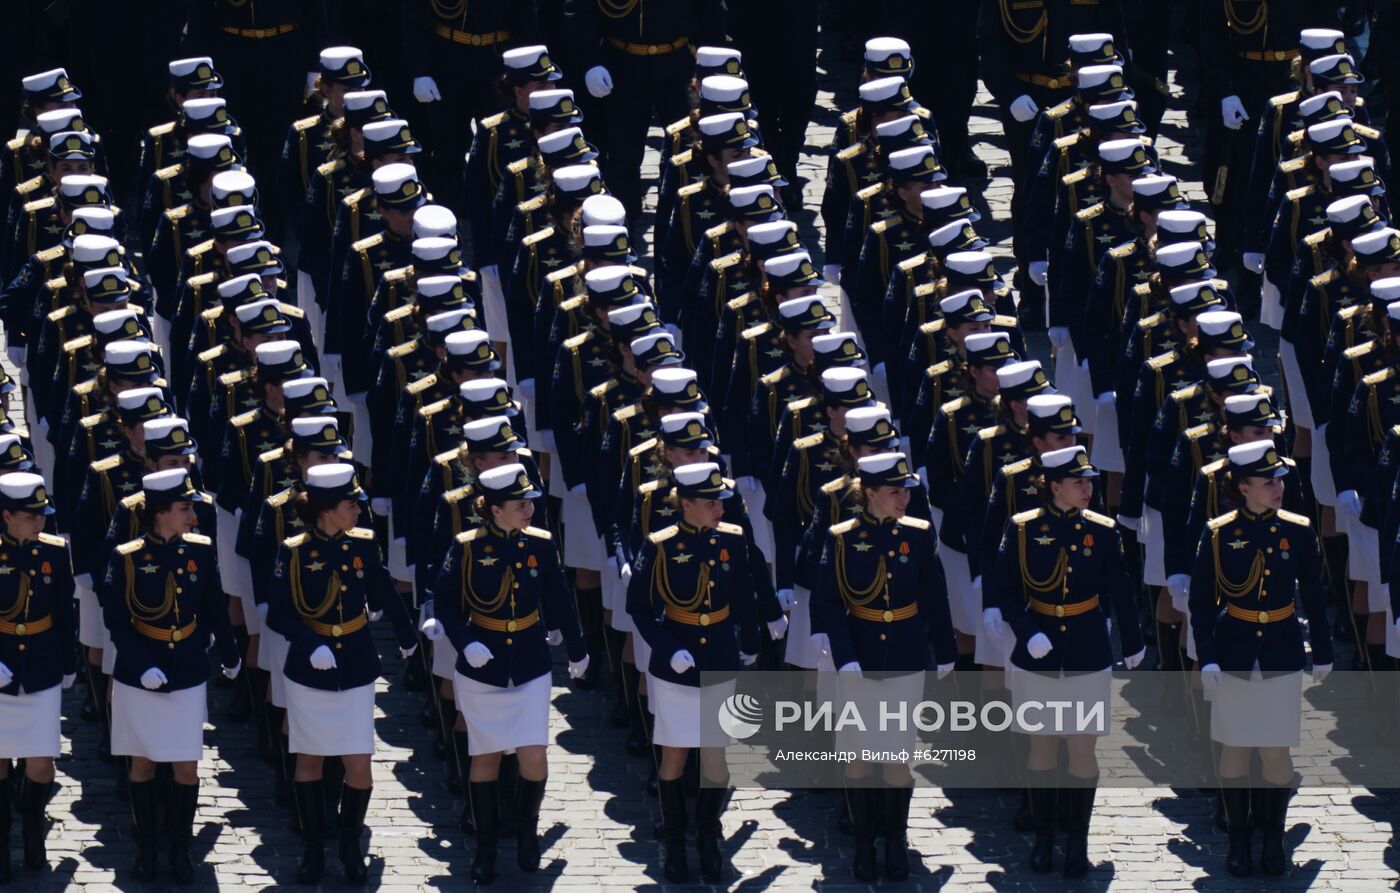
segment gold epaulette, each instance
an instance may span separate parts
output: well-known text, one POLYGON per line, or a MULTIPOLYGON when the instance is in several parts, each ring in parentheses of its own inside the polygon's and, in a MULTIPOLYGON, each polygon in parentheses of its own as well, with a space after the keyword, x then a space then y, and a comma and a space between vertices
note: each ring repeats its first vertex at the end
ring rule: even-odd
POLYGON ((586 343, 591 337, 592 332, 582 332, 565 340, 561 345, 570 350, 576 350, 586 343))
POLYGON ((832 535, 843 536, 855 529, 859 525, 859 517, 848 519, 833 525, 828 529, 832 535))
POLYGON ((638 488, 638 493, 643 495, 655 493, 665 482, 661 480, 654 480, 642 483, 638 488))
POLYGON ((206 286, 216 284, 219 278, 217 272, 207 272, 191 277, 185 281, 188 288, 201 289, 206 286))
POLYGON ((295 131, 302 132, 308 130, 317 124, 321 119, 321 115, 314 115, 294 121, 292 126, 295 131))
POLYGON ((1205 475, 1210 476, 1215 475, 1228 466, 1228 458, 1223 458, 1205 464, 1200 468, 1200 472, 1205 475))
POLYGON ((740 341, 751 341, 755 340, 773 328, 772 322, 765 322, 747 328, 741 332, 740 341))
POLYGON ((1075 213, 1076 220, 1082 222, 1087 222, 1104 213, 1106 206, 1105 202, 1099 202, 1095 204, 1080 210, 1075 213))
POLYGON ((177 163, 163 167, 155 171, 153 175, 155 179, 164 181, 173 179, 183 173, 184 169, 184 164, 177 163))
POLYGON ((1312 277, 1309 281, 1310 286, 1320 289, 1325 287, 1341 276, 1340 272, 1335 266, 1317 275, 1312 277))
POLYGON ((1044 511, 1042 507, 1015 514, 1011 520, 1018 525, 1023 525, 1032 521, 1040 517, 1044 511))
POLYGON ((1116 259, 1121 260, 1129 257, 1136 253, 1139 243, 1135 240, 1116 246, 1109 248, 1109 254, 1116 259))
POLYGON ((726 301, 726 308, 735 312, 742 311, 746 306, 757 298, 756 292, 749 291, 737 297, 726 301))
POLYGON ((547 541, 552 540, 552 535, 548 530, 541 528, 532 526, 528 526, 521 531, 524 535, 539 539, 542 539, 547 541))
POLYGON ((404 304, 386 312, 383 316, 383 321, 392 323, 397 322, 409 316, 415 308, 415 304, 404 304))
POLYGON ((865 143, 857 142, 840 150, 836 155, 837 160, 843 162, 849 162, 858 157, 866 151, 865 143))
POLYGON ((364 187, 347 194, 340 202, 351 210, 358 210, 359 203, 373 196, 372 187, 364 187))
POLYGON ((1360 344, 1358 344, 1344 350, 1343 356, 1345 359, 1352 360, 1360 359, 1370 353, 1376 348, 1376 341, 1367 341, 1360 344))
POLYGON ((849 475, 842 475, 824 484, 819 488, 822 493, 828 496, 837 496, 846 488, 850 485, 851 479, 849 475))
POLYGON ((50 323, 57 323, 68 316, 77 312, 77 305, 70 304, 59 308, 49 313, 46 318, 50 323))
POLYGON ((555 230, 553 226, 547 226, 522 238, 522 245, 527 246, 532 248, 554 235, 555 230))
POLYGON ((725 270, 739 263, 742 259, 742 252, 735 251, 726 254, 711 261, 709 265, 712 270, 719 271, 725 270))
POLYGON ((1182 434, 1188 441, 1196 441, 1213 434, 1216 426, 1212 422, 1207 422, 1187 428, 1182 434))
POLYGON ((559 270, 553 271, 545 275, 546 282, 552 285, 565 281, 581 273, 582 269, 581 264, 577 262, 559 270))
POLYGON ((185 251, 186 255, 192 258, 197 257, 210 251, 214 246, 214 239, 207 239, 192 246, 185 251))
POLYGON ((436 373, 430 373, 417 380, 406 385, 404 389, 410 395, 417 396, 436 385, 438 379, 436 373))
POLYGON ((870 201, 884 189, 883 184, 876 183, 856 191, 856 198, 863 203, 867 203, 870 201))
POLYGON ((86 429, 94 428, 98 425, 107 420, 108 416, 107 411, 97 413, 85 416, 80 420, 79 424, 81 428, 86 429))
POLYGON ((1283 161, 1279 165, 1279 171, 1286 173, 1294 173, 1303 170, 1308 159, 1304 156, 1283 161))
POLYGON ((650 450, 655 448, 659 442, 658 438, 653 437, 646 440, 629 449, 628 453, 629 457, 634 458, 642 456, 650 450))
POLYGON ((1315 184, 1309 184, 1304 186, 1299 187, 1289 190, 1286 194, 1286 200, 1289 202, 1298 202, 1310 194, 1316 192, 1317 188, 1315 184))
POLYGON ((545 209, 548 194, 544 193, 531 198, 519 203, 516 207, 517 211, 522 214, 528 214, 545 209))
POLYGON ((692 196, 702 191, 707 183, 705 178, 681 187, 677 192, 677 199, 688 199, 692 196))
POLYGON ((870 225, 871 232, 883 238, 888 229, 900 222, 897 218, 893 217, 876 221, 870 225))
POLYGON ((261 411, 260 409, 253 409, 246 412, 233 416, 228 423, 235 427, 243 427, 249 424, 255 420, 261 411))
POLYGON ((305 319, 305 312, 298 306, 278 301, 278 308, 282 315, 292 319, 305 319))
POLYGON ((1366 375, 1362 380, 1365 385, 1373 387, 1391 378, 1395 375, 1395 370, 1392 366, 1366 375))
POLYGON ((64 257, 68 249, 62 243, 40 251, 36 253, 35 258, 39 263, 49 263, 64 257))
POLYGON ((1116 523, 1112 517, 1085 508, 1081 513, 1085 519, 1092 522, 1111 529, 1115 527, 1116 523))
POLYGON ((997 424, 999 425, 981 428, 977 433, 977 437, 982 440, 990 440, 1005 432, 1005 425, 997 424))
POLYGON ((1024 458, 1002 466, 1002 475, 1007 478, 1024 472, 1030 469, 1034 461, 1030 458, 1024 458))
MULTIPOLYGON (((897 263, 896 268, 901 271, 907 276, 911 274, 920 266, 928 260, 926 253, 920 253, 897 263)), ((922 295, 927 293, 920 290, 925 286, 916 287, 916 294, 922 295)))
POLYGON ((1357 122, 1353 124, 1353 129, 1356 134, 1367 140, 1373 141, 1381 138, 1381 132, 1377 129, 1361 123, 1357 122))
POLYGON ((45 175, 38 175, 27 180, 17 185, 14 189, 17 196, 26 196, 41 188, 45 182, 45 175))
POLYGON ((594 398, 600 400, 606 396, 608 392, 618 386, 619 383, 615 379, 611 379, 589 389, 588 394, 594 398))
POLYGON ((25 214, 34 214, 46 208, 54 206, 56 202, 54 197, 50 195, 24 203, 22 209, 25 214))
POLYGON ((394 359, 400 359, 412 353, 419 346, 420 338, 414 338, 392 347, 387 351, 387 355, 394 359))
POLYGON ((367 528, 358 527, 354 527, 344 532, 346 536, 355 539, 373 541, 375 536, 373 531, 367 528))
POLYGON ((451 505, 454 505, 473 493, 474 489, 470 483, 447 491, 442 494, 443 501, 451 505))
POLYGON ((533 162, 534 158, 526 157, 509 163, 507 167, 507 171, 512 174, 519 175, 528 171, 533 162))
POLYGON ((616 410, 612 414, 613 419, 619 422, 626 422, 642 410, 639 403, 634 403, 616 410))
POLYGON ((266 502, 270 507, 279 508, 291 499, 294 491, 289 487, 267 497, 266 502))
POLYGON ((1068 186, 1077 184, 1088 179, 1093 170, 1092 166, 1072 172, 1062 177, 1062 183, 1068 186))
POLYGON ((1207 522, 1210 530, 1216 531, 1234 522, 1238 514, 1238 510, 1233 510, 1212 519, 1207 522))
POLYGON ((418 410, 419 416, 426 420, 436 413, 449 407, 452 402, 450 398, 446 398, 424 406, 418 410))
POLYGON ((1297 90, 1276 95, 1270 98, 1269 102, 1271 107, 1275 109, 1279 109, 1296 101, 1300 98, 1300 94, 1297 90))
POLYGON ((485 535, 486 535, 486 527, 477 527, 457 534, 455 538, 458 543, 465 544, 469 543, 485 535))
POLYGON ((1160 371, 1179 359, 1179 351, 1173 350, 1150 358, 1147 362, 1149 367, 1155 371, 1160 371))
POLYGON ((296 549, 303 545, 309 538, 309 533, 301 533, 284 539, 282 544, 289 548, 296 549))
POLYGON ((41 532, 37 536, 38 541, 51 546, 66 547, 67 543, 62 537, 52 534, 41 532))
POLYGON ((253 380, 256 376, 256 370, 250 368, 225 373, 219 376, 219 383, 226 387, 233 387, 245 382, 253 380))
POLYGON ((212 539, 206 535, 191 532, 187 533, 182 536, 183 541, 190 544, 205 546, 212 545, 212 539))
POLYGON ((970 397, 963 396, 942 404, 939 409, 940 413, 951 416, 970 402, 970 397))
POLYGON ((994 327, 1001 327, 1009 329, 1019 329, 1019 321, 1017 317, 1004 314, 996 314, 990 322, 990 325, 994 327))
POLYGON ((721 521, 716 526, 716 531, 733 535, 743 535, 745 529, 740 525, 721 521))
POLYGON ((317 165, 316 169, 316 173, 323 178, 329 180, 335 172, 344 167, 346 163, 343 158, 337 158, 317 165))
POLYGON ((908 516, 906 516, 900 519, 899 523, 903 526, 918 530, 930 530, 930 524, 929 520, 908 516))
POLYGON ((794 440, 792 445, 794 449, 801 450, 806 450, 820 446, 824 443, 825 437, 825 432, 818 432, 794 440))
POLYGON ((367 251, 384 240, 384 233, 381 232, 364 238, 352 243, 351 248, 351 252, 356 253, 361 253, 367 251))
POLYGON ((1069 134, 1055 139, 1053 143, 1054 147, 1062 151, 1069 149, 1079 142, 1080 138, 1080 133, 1069 134))
POLYGON ((106 473, 120 466, 123 456, 120 453, 93 461, 90 465, 91 470, 98 473, 106 473))
POLYGON ((675 536, 679 531, 678 526, 673 525, 659 531, 649 534, 647 539, 654 545, 658 545, 675 536))
POLYGON ((733 228, 733 221, 727 221, 709 228, 705 232, 705 238, 712 242, 716 242, 733 228))
POLYGON ((587 295, 578 295, 561 302, 558 309, 564 313, 570 313, 581 310, 585 306, 587 299, 587 295))
POLYGON ((1142 282, 1137 284, 1133 288, 1134 294, 1139 297, 1144 298, 1151 296, 1151 282, 1142 282))
POLYGON ((211 323, 218 320, 224 313, 226 308, 221 304, 216 306, 207 308, 201 311, 200 316, 206 323, 211 323))
POLYGON ((270 450, 264 451, 258 455, 257 460, 260 464, 268 464, 282 457, 285 451, 285 447, 277 447, 270 450))
POLYGON ((926 376, 932 378, 937 378, 952 371, 953 367, 953 360, 945 360, 930 366, 926 369, 926 376))
POLYGON ((144 538, 138 538, 116 546, 118 553, 124 556, 129 556, 136 553, 146 546, 144 538))
POLYGON ((792 372, 792 368, 790 364, 786 364, 773 371, 765 374, 760 377, 760 382, 765 385, 776 385, 789 376, 792 372))
POLYGON ((159 138, 169 135, 174 132, 176 125, 176 121, 170 121, 153 126, 147 130, 147 135, 153 138, 159 138))
POLYGON ((1201 384, 1197 383, 1192 383, 1174 390, 1168 395, 1168 399, 1179 403, 1199 396, 1203 389, 1201 384))
POLYGON ((95 337, 92 335, 86 335, 78 338, 67 340, 62 346, 63 353, 72 353, 95 342, 95 337))
POLYGON ((1141 333, 1161 325, 1169 319, 1167 311, 1158 311, 1146 317, 1140 318, 1136 326, 1141 333))
POLYGON ((208 364, 230 349, 229 345, 225 343, 202 351, 197 354, 197 360, 201 363, 208 364))
POLYGON ((487 117, 482 118, 480 123, 482 127, 488 130, 494 129, 500 126, 506 119, 508 112, 503 111, 487 117))
POLYGON ((790 414, 796 414, 808 408, 816 405, 816 397, 805 397, 800 399, 791 401, 787 404, 787 408, 790 414))

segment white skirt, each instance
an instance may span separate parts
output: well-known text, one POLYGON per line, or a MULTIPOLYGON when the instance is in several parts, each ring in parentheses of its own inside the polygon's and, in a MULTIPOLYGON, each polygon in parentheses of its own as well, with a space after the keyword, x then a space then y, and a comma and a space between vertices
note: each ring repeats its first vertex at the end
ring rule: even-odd
POLYGON ((15 759, 29 757, 59 757, 61 749, 60 734, 61 686, 55 685, 38 692, 15 695, 0 695, 0 759, 15 759))
POLYGON ((1009 628, 1005 628, 1001 636, 995 636, 983 626, 979 617, 978 631, 976 635, 974 658, 976 662, 987 667, 999 667, 1006 668, 1010 666, 1010 655, 1015 645, 1015 635, 1009 628))
POLYGON ((36 471, 42 474, 51 493, 53 486, 53 468, 55 467, 54 456, 55 450, 48 440, 49 425, 37 414, 31 393, 26 389, 25 396, 25 418, 33 420, 33 431, 32 444, 36 471))
POLYGON ((794 586, 793 595, 793 607, 789 616, 789 627, 786 635, 785 662, 794 666, 806 669, 819 669, 822 652, 830 647, 824 643, 827 638, 825 634, 814 634, 811 627, 810 608, 812 593, 806 587, 794 586))
MULTIPOLYGON (((230 512, 220 508, 216 510, 217 528, 217 547, 223 586, 226 593, 244 599, 245 603, 254 600, 249 562, 235 551, 240 512, 230 512)), ((261 620, 256 611, 245 610, 245 619, 250 635, 257 634, 261 627, 261 620)))
MULTIPOLYGON (((911 706, 923 699, 924 673, 920 672, 880 679, 868 678, 859 672, 836 673, 837 706, 850 702, 857 702, 867 729, 852 728, 852 724, 837 730, 835 736, 836 749, 844 751, 907 751, 915 745, 918 731, 910 720, 902 730, 896 722, 881 729, 882 702, 890 713, 911 718, 912 710, 908 708, 901 710, 898 705, 900 701, 911 706)), ((891 760, 873 759, 869 762, 895 762, 891 760)))
POLYGON ((1207 695, 1212 704, 1211 717, 1211 738, 1224 745, 1240 747, 1296 747, 1300 745, 1301 701, 1303 674, 1299 672, 1264 678, 1257 665, 1247 679, 1225 674, 1207 695))
MULTIPOLYGON (((1080 358, 1075 368, 1072 391, 1067 387, 1062 387, 1060 392, 1072 395, 1076 406, 1091 408, 1096 404, 1087 359, 1080 358)), ((1086 410, 1080 421, 1087 434, 1096 436, 1098 432, 1098 419, 1095 412, 1086 410)))
POLYGON ((603 606, 609 613, 608 626, 615 630, 626 633, 634 631, 635 627, 631 617, 626 611, 627 585, 612 569, 611 562, 601 572, 603 595, 603 606))
POLYGON ((1334 479, 1330 464, 1330 450, 1326 440, 1326 431, 1329 423, 1325 423, 1315 429, 1311 440, 1312 446, 1312 458, 1310 478, 1317 501, 1326 506, 1335 507, 1337 502, 1337 493, 1334 479))
POLYGON ((431 642, 432 664, 431 670, 434 677, 445 679, 454 679, 457 652, 450 639, 444 636, 431 642))
POLYGON ((1028 710, 1025 715, 1028 725, 1024 728, 1014 723, 1012 728, 1027 735, 1056 736, 1080 734, 1098 737, 1108 735, 1111 713, 1111 687, 1112 675, 1110 670, 1072 675, 1052 675, 1019 669, 1007 674, 1013 702, 1019 717, 1022 704, 1029 702, 1047 703, 1068 701, 1085 705, 1085 712, 1091 710, 1094 703, 1102 703, 1103 727, 1080 730, 1073 725, 1080 708, 1072 707, 1063 712, 1064 720, 1070 724, 1068 728, 1056 729, 1053 724, 1056 715, 1050 711, 1028 710), (1040 728, 1033 728, 1031 724, 1040 724, 1040 728))
POLYGON ((1144 505, 1140 525, 1139 538, 1144 550, 1144 583, 1150 586, 1166 586, 1166 577, 1164 559, 1164 537, 1162 516, 1158 509, 1144 505))
POLYGON ((1280 289, 1264 274, 1261 284, 1261 291, 1260 322, 1276 331, 1281 329, 1284 311, 1280 289))
POLYGON ((1381 587, 1386 604, 1385 612, 1386 620, 1385 653, 1389 656, 1395 658, 1400 657, 1400 631, 1395 628, 1394 616, 1389 604, 1389 583, 1381 587))
POLYGON ((509 345, 510 341, 507 312, 498 266, 488 266, 479 270, 479 280, 482 288, 483 308, 487 330, 492 342, 503 342, 509 345))
POLYGON ((519 747, 548 744, 551 676, 545 673, 520 686, 500 687, 476 681, 458 673, 454 675, 454 699, 466 722, 471 755, 513 751, 519 747))
POLYGON ((323 323, 321 310, 315 299, 316 290, 310 276, 299 270, 296 277, 297 293, 297 304, 303 312, 314 341, 319 349, 324 342, 323 335, 323 323))
POLYGON ((1115 403, 1099 404, 1096 399, 1093 413, 1095 420, 1091 459, 1092 463, 1102 471, 1123 473, 1126 467, 1119 436, 1117 407, 1115 403))
POLYGON ((1363 582, 1369 585, 1368 607, 1374 613, 1384 610, 1385 606, 1380 600, 1380 553, 1378 539, 1378 531, 1352 516, 1339 512, 1338 516, 1344 519, 1348 544, 1348 578, 1354 581, 1363 582))
POLYGON ((82 645, 92 648, 103 648, 107 633, 99 601, 92 587, 75 579, 75 594, 78 604, 79 641, 82 645))
POLYGON ((1189 612, 1182 612, 1185 613, 1184 629, 1187 657, 1194 661, 1198 661, 1198 656, 1189 612))
POLYGON ((111 753, 115 756, 129 756, 142 757, 157 763, 199 761, 203 754, 203 725, 207 718, 206 684, 202 683, 191 688, 170 692, 151 692, 139 686, 130 686, 114 680, 112 694, 111 753))
POLYGON ((103 630, 102 660, 101 663, 102 673, 108 676, 113 675, 117 653, 115 646, 110 637, 110 634, 104 625, 103 630))
POLYGON ((738 479, 736 483, 745 502, 751 528, 756 545, 771 567, 776 561, 776 542, 772 523, 764 514, 767 497, 765 488, 753 476, 745 476, 738 479))
MULTIPOLYGON (((157 313, 151 312, 148 317, 151 324, 153 342, 159 346, 167 358, 171 356, 170 334, 171 330, 171 323, 157 313)), ((153 301, 156 297, 155 290, 153 287, 151 297, 153 301)), ((182 345, 182 349, 186 346, 182 345)))
MULTIPOLYGON (((352 413, 353 437, 353 451, 356 456, 372 457, 374 432, 367 405, 367 394, 361 393, 352 396, 348 395, 339 398, 342 407, 348 401, 352 413)), ((417 481, 412 492, 417 493, 417 481)))
POLYGON ((1278 357, 1288 396, 1288 409, 1297 425, 1314 431, 1316 427, 1307 399, 1301 367, 1298 362, 1294 345, 1285 340, 1279 340, 1278 357))
MULTIPOLYGON (((648 684, 651 678, 648 673, 652 648, 640 633, 634 630, 630 635, 633 646, 634 658, 634 664, 642 674, 647 674, 648 684)), ((654 708, 650 709, 654 712, 654 708)))
POLYGON ((606 561, 606 552, 602 538, 596 533, 586 494, 565 492, 563 498, 562 522, 564 529, 564 558, 566 566, 601 571, 606 561))
POLYGON ((307 687, 289 679, 285 681, 290 745, 290 753, 329 756, 372 754, 375 750, 374 721, 374 684, 369 684, 341 691, 329 691, 307 687))
MULTIPOLYGON (((707 747, 723 747, 730 743, 728 737, 711 724, 702 724, 702 687, 682 685, 649 676, 649 704, 654 715, 653 743, 658 746, 682 748, 707 747)), ((735 682, 731 680, 711 687, 711 698, 725 699, 735 690, 735 682)))
POLYGON ((940 551, 946 579, 950 610, 954 627, 957 631, 970 636, 975 636, 980 626, 982 607, 979 599, 971 584, 967 554, 945 545, 940 551))
POLYGON ((269 672, 269 701, 278 708, 286 708, 286 684, 284 670, 290 643, 281 635, 268 627, 264 627, 260 635, 258 646, 258 667, 269 672))
POLYGON ((391 513, 387 520, 389 546, 387 557, 389 571, 392 578, 397 581, 410 581, 414 579, 412 565, 408 564, 406 554, 406 539, 398 529, 391 513))

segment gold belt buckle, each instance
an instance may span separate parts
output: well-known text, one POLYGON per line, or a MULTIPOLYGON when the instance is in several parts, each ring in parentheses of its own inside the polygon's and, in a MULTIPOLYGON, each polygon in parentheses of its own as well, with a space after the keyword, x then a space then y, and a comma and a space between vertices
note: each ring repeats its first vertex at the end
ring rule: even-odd
POLYGON ((172 642, 178 642, 182 640, 183 636, 181 630, 177 628, 172 628, 170 637, 172 642))
POLYGON ((701 613, 699 616, 699 625, 703 627, 710 624, 710 613, 701 613))
POLYGON ((1264 623, 1268 623, 1270 619, 1269 611, 1260 610, 1258 613, 1258 622, 1262 624, 1264 623))
POLYGON ((21 622, 15 625, 15 635, 22 636, 26 635, 27 629, 26 624, 21 622))
POLYGON ((342 635, 342 628, 340 624, 333 624, 331 627, 331 635, 337 638, 342 635))
POLYGON ((511 619, 506 622, 505 627, 507 632, 514 633, 518 627, 516 619, 511 619))
POLYGON ((657 54, 659 50, 657 45, 648 45, 647 50, 647 54, 653 56, 657 54))
POLYGON ((893 611, 886 609, 888 610, 883 611, 882 617, 885 623, 889 623, 893 621, 894 617, 893 611))
POLYGON ((1065 609, 1063 605, 1056 605, 1054 613, 1057 618, 1062 618, 1067 615, 1065 615, 1065 609))

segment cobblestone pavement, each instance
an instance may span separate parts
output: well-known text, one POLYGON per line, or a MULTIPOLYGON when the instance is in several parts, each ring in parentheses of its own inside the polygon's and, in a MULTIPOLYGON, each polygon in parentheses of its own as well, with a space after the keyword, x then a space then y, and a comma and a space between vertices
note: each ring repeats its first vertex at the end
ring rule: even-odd
MULTIPOLYGON (((1023 864, 1029 840, 1008 826, 1015 799, 1009 792, 919 790, 909 822, 911 845, 918 853, 914 876, 899 889, 1161 889, 1257 890, 1394 888, 1400 855, 1391 845, 1390 824, 1400 803, 1392 793, 1340 788, 1302 791, 1293 801, 1288 837, 1297 869, 1282 879, 1239 882, 1222 879, 1226 840, 1212 828, 1208 798, 1188 789, 1102 789, 1098 796, 1089 847, 1095 869, 1081 882, 1033 875, 1023 864)), ((555 675, 550 787, 542 810, 543 868, 530 878, 514 869, 513 843, 503 843, 498 889, 597 887, 612 890, 662 886, 659 845, 649 834, 657 805, 644 794, 645 762, 625 756, 624 734, 607 721, 608 696, 569 690, 561 664, 555 675)), ((374 796, 368 817, 372 883, 384 891, 467 888, 471 849, 455 826, 460 804, 446 789, 444 765, 432 755, 432 735, 419 721, 420 700, 396 682, 401 664, 387 634, 382 643, 388 681, 379 682, 374 796)), ((261 888, 291 882, 300 848, 286 812, 274 805, 272 770, 258 759, 249 727, 225 723, 222 713, 232 691, 213 684, 195 849, 200 865, 195 889, 261 888)), ((65 758, 59 762, 60 788, 49 808, 51 874, 41 878, 17 874, 19 882, 36 889, 80 889, 88 893, 138 888, 125 869, 134 851, 127 802, 116 794, 113 767, 96 759, 96 725, 77 719, 81 687, 65 697, 65 758)), ((865 888, 849 876, 850 840, 836 831, 836 797, 829 792, 740 791, 724 817, 725 847, 733 866, 730 885, 736 890, 865 888)), ((1005 176, 1007 157, 984 93, 972 119, 976 151, 992 168, 992 180, 978 191, 986 219, 978 228, 995 241, 1009 273, 1009 181, 1005 176)), ((821 92, 800 173, 806 178, 802 236, 816 250, 825 146, 840 108, 850 106, 850 94, 832 96, 831 86, 855 83, 847 68, 837 77, 822 63, 821 92)), ((1204 200, 1198 173, 1188 158, 1183 101, 1167 117, 1160 144, 1166 169, 1180 177, 1193 200, 1204 200)), ((339 874, 332 851, 327 887, 339 874)), ((656 173, 653 152, 646 173, 656 173)))

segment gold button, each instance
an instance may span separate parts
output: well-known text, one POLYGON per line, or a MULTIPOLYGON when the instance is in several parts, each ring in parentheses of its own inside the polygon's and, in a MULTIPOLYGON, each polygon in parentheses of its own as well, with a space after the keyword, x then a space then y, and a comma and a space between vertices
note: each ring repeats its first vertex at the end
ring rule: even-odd
POLYGON ((1262 610, 1258 612, 1258 621, 1260 624, 1269 622, 1269 612, 1262 610))
POLYGON ((1082 525, 1078 523, 1074 524, 1074 529, 1077 530, 1082 529, 1082 525))
POLYGON ((15 627, 15 631, 16 635, 22 636, 26 635, 27 629, 26 625, 23 623, 18 623, 15 627))
POLYGON ((170 651, 175 649, 175 645, 172 641, 166 645, 170 651))
POLYGON ((884 622, 889 623, 893 621, 894 617, 893 612, 889 610, 885 610, 882 615, 884 622))
POLYGON ((331 628, 331 633, 333 637, 340 637, 343 631, 341 626, 338 624, 334 624, 331 628))
POLYGON ((707 639, 708 638, 702 637, 700 638, 699 639, 699 644, 703 645, 707 644, 707 639))
POLYGON ((512 584, 512 588, 515 589, 519 589, 519 583, 517 582, 512 584))
POLYGON ((512 645, 513 643, 513 639, 509 638, 508 637, 505 641, 506 646, 507 645, 512 645))
POLYGON ((511 633, 515 632, 517 629, 517 622, 515 619, 507 620, 506 626, 506 630, 511 633))
POLYGON ((183 591, 181 587, 176 587, 176 588, 175 592, 178 594, 182 594, 183 591))
POLYGON ((23 653, 26 649, 26 645, 22 643, 18 645, 18 650, 23 653))
POLYGON ((344 565, 340 566, 342 571, 347 571, 349 570, 348 565, 344 565))
POLYGON ((712 559, 708 561, 708 565, 713 566, 717 563, 712 559))
POLYGON ((880 634, 879 639, 884 642, 887 638, 885 634, 880 634))
POLYGON ((896 553, 892 550, 891 550, 887 553, 888 557, 894 557, 896 553))
POLYGON ((1077 551, 1077 545, 1070 545, 1070 551, 1074 552, 1077 551))
POLYGON ((181 630, 177 629, 172 629, 170 638, 172 643, 181 641, 183 637, 181 630))
POLYGON ((707 613, 701 613, 699 616, 699 625, 703 627, 707 627, 710 623, 710 615, 707 613))
POLYGON ((177 569, 177 572, 176 570, 177 575, 183 575, 184 571, 183 569, 177 569))
POLYGON ((1263 634, 1262 630, 1257 630, 1256 633, 1256 637, 1261 637, 1264 635, 1263 634))
POLYGON ((516 562, 515 565, 516 568, 522 568, 523 566, 521 562, 516 562))
POLYGON ((1063 605, 1055 605, 1055 616, 1058 618, 1063 618, 1065 615, 1065 610, 1063 605))
POLYGON ((336 642, 334 645, 335 649, 339 650, 343 648, 342 643, 336 642))
POLYGON ((1067 627, 1064 625, 1060 625, 1059 628, 1059 632, 1063 632, 1062 633, 1067 631, 1067 627))
POLYGON ((1266 547, 1266 554, 1272 554, 1274 550, 1273 551, 1273 547, 1266 547))
POLYGON ((648 55, 656 55, 658 51, 657 46, 653 45, 648 45, 647 51, 648 55))

